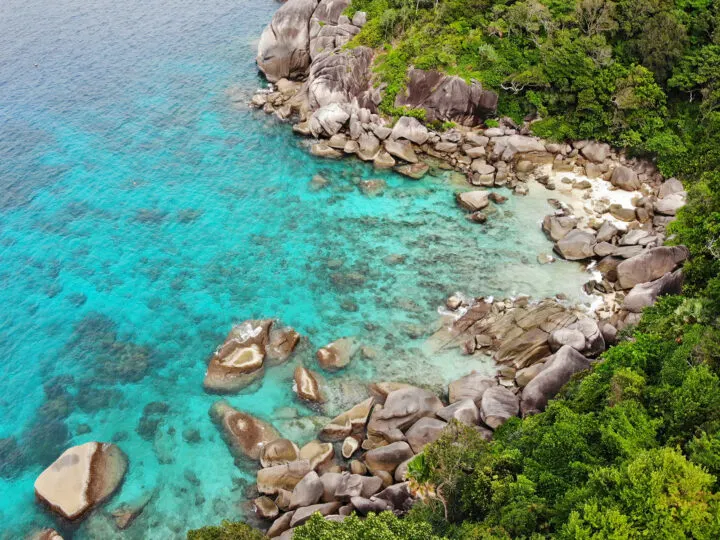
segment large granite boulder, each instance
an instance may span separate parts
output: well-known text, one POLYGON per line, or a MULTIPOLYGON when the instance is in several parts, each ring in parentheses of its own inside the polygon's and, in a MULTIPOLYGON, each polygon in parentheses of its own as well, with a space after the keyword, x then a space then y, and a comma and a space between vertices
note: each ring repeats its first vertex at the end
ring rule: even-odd
POLYGON ((611 178, 611 183, 616 186, 624 190, 633 191, 640 189, 641 185, 638 175, 635 171, 628 167, 620 165, 614 169, 611 178))
POLYGON ((518 396, 514 394, 511 390, 502 386, 496 386, 487 390, 483 395, 480 410, 481 419, 487 426, 494 430, 499 427, 512 417, 518 415, 520 409, 518 396))
POLYGON ((674 272, 669 272, 660 278, 651 282, 638 284, 633 287, 626 296, 623 302, 622 308, 633 313, 640 313, 646 307, 653 305, 659 296, 670 294, 680 294, 682 290, 683 280, 682 270, 677 270, 674 272))
POLYGON ((332 103, 315 110, 309 120, 309 127, 312 134, 316 137, 326 136, 331 137, 339 132, 340 130, 351 117, 343 107, 336 103, 332 103))
MULTIPOLYGON (((477 425, 480 419, 478 407, 476 405, 473 399, 468 398, 463 400, 455 402, 448 406, 441 409, 436 413, 438 417, 448 422, 454 419, 466 425, 472 426, 477 425)), ((408 440, 410 436, 408 430, 408 440)))
POLYGON ((461 207, 470 212, 476 212, 485 208, 489 205, 489 192, 482 190, 476 190, 474 191, 463 192, 456 194, 456 200, 461 207))
POLYGON ((449 384, 449 400, 451 404, 469 399, 473 400, 476 406, 479 406, 484 392, 489 388, 496 386, 496 381, 492 378, 476 372, 473 372, 457 380, 453 381, 449 384))
POLYGON ((314 440, 307 443, 299 450, 299 459, 309 461, 311 468, 316 469, 321 466, 329 463, 333 460, 335 453, 333 445, 330 443, 325 443, 318 440, 314 440))
POLYGON ((629 289, 640 283, 645 283, 656 280, 674 269, 688 258, 689 252, 685 246, 663 246, 647 250, 640 254, 619 263, 616 269, 619 284, 624 289, 629 289))
POLYGON ((574 216, 558 216, 548 215, 543 219, 542 228, 546 235, 553 241, 557 242, 563 238, 577 226, 579 219, 574 216))
POLYGON ((367 427, 368 434, 383 438, 389 442, 404 440, 404 431, 420 419, 424 417, 434 417, 436 412, 444 406, 436 395, 426 390, 414 387, 410 387, 389 392, 382 409, 375 407, 367 427))
POLYGON ((285 464, 299 459, 299 449, 295 443, 287 439, 279 438, 265 444, 262 449, 260 455, 260 460, 262 467, 270 467, 285 464))
POLYGON ((425 417, 419 420, 408 429, 406 433, 407 441, 415 454, 420 453, 425 445, 435 441, 439 438, 443 430, 447 426, 446 422, 435 418, 425 417))
POLYGON ((369 451, 365 454, 364 459, 369 470, 373 473, 380 471, 384 471, 392 475, 395 471, 396 467, 414 455, 413 451, 408 443, 403 441, 399 441, 369 451))
POLYGON ((419 145, 423 144, 428 140, 429 136, 427 128, 415 118, 403 116, 396 123, 391 132, 390 138, 394 140, 400 139, 404 139, 419 145))
POLYGON ((280 434, 272 425, 244 412, 238 411, 224 401, 218 401, 210 408, 210 415, 213 420, 221 429, 222 435, 234 456, 240 458, 244 457, 253 460, 259 460, 264 445, 272 441, 280 438, 280 434))
POLYGON ((352 49, 336 51, 332 54, 322 56, 312 63, 306 84, 308 101, 312 110, 332 104, 352 103, 356 99, 359 106, 366 108, 373 112, 377 110, 377 96, 370 83, 371 67, 373 56, 373 50, 367 47, 358 47, 352 49))
POLYGON ((290 523, 291 528, 301 525, 307 521, 313 514, 317 512, 324 516, 335 514, 339 509, 342 503, 338 502, 331 502, 329 503, 321 503, 297 509, 294 513, 290 523))
POLYGON ((409 163, 417 163, 418 159, 410 143, 406 142, 388 139, 383 142, 386 151, 393 156, 409 163))
POLYGON ((293 491, 295 487, 312 469, 309 460, 298 460, 292 462, 265 468, 258 470, 257 475, 257 488, 260 493, 269 494, 277 494, 282 490, 293 491))
POLYGON ((247 320, 233 328, 223 344, 213 355, 208 366, 204 381, 204 387, 207 391, 220 393, 237 392, 264 375, 264 361, 271 328, 273 324, 273 320, 247 320))
POLYGON ((521 408, 523 416, 540 412, 544 410, 549 400, 556 395, 565 384, 569 381, 573 374, 586 370, 591 366, 589 360, 571 346, 564 346, 545 362, 545 368, 528 383, 523 390, 522 395, 521 408))
POLYGON ((59 458, 40 474, 34 485, 36 498, 47 506, 55 513, 68 520, 75 520, 81 518, 90 510, 110 497, 120 485, 127 469, 127 456, 114 444, 95 442, 89 442, 84 444, 70 448, 61 454, 59 458))
POLYGON ((309 32, 310 20, 318 4, 318 0, 288 0, 273 16, 271 22, 262 32, 258 46, 257 64, 268 80, 274 83, 283 78, 295 79, 304 77, 310 64, 310 37, 309 32))
POLYGON ((582 260, 594 257, 594 247, 596 242, 595 235, 590 232, 574 229, 569 232, 555 244, 554 249, 560 256, 567 260, 582 260))
POLYGON ((675 216, 679 210, 681 208, 686 204, 684 192, 669 194, 665 197, 656 200, 653 206, 656 213, 668 216, 675 216))
POLYGON ((356 405, 349 410, 337 416, 321 430, 320 437, 325 440, 332 441, 340 441, 354 433, 360 432, 366 425, 375 400, 372 397, 356 405))
POLYGON ((609 145, 605 143, 601 143, 594 141, 585 145, 580 151, 583 156, 589 160, 598 163, 604 162, 610 155, 611 150, 609 145))
POLYGON ((555 352, 566 345, 570 346, 581 353, 584 350, 586 342, 585 337, 582 332, 576 329, 566 328, 560 328, 550 333, 548 341, 551 350, 555 352))
POLYGON ((265 363, 269 365, 278 365, 288 360, 294 351, 300 340, 300 334, 293 329, 288 327, 282 328, 273 325, 269 334, 269 339, 266 348, 266 358, 265 363))
POLYGON ((427 71, 416 69, 410 69, 406 90, 398 94, 395 103, 397 107, 407 106, 411 108, 424 109, 426 113, 426 121, 450 121, 467 126, 477 126, 485 119, 495 114, 498 100, 498 96, 495 92, 484 90, 481 84, 475 80, 469 85, 461 77, 447 75, 436 71, 427 71))
POLYGON ((315 471, 309 471, 303 478, 294 488, 292 494, 289 507, 290 510, 314 504, 320 501, 324 491, 323 484, 315 471))
POLYGON ((410 510, 415 500, 410 489, 408 481, 389 486, 380 493, 376 495, 377 499, 387 501, 391 506, 395 512, 401 513, 405 513, 410 510))
POLYGON ((663 182, 659 189, 658 194, 658 198, 664 198, 676 193, 684 192, 684 187, 678 179, 673 177, 668 179, 663 182))
POLYGON ((585 347, 580 352, 587 356, 595 357, 605 351, 606 345, 603 335, 596 320, 588 317, 582 317, 567 327, 572 330, 577 330, 581 332, 585 338, 585 347))
POLYGON ((341 338, 319 349, 316 355, 318 362, 323 369, 333 371, 343 368, 349 364, 358 349, 358 346, 353 338, 341 338))
POLYGON ((293 388, 300 399, 316 403, 324 403, 326 399, 320 383, 320 378, 316 373, 302 366, 297 366, 294 372, 294 383, 293 388))
POLYGON ((350 3, 350 0, 320 0, 311 18, 309 27, 311 60, 315 61, 320 56, 331 53, 334 49, 347 43, 351 37, 359 32, 358 28, 353 26, 347 18, 340 16, 350 3))
POLYGON ((548 342, 549 334, 539 328, 533 328, 515 338, 507 341, 499 348, 495 356, 495 360, 499 363, 513 365, 517 369, 522 369, 552 354, 548 342))

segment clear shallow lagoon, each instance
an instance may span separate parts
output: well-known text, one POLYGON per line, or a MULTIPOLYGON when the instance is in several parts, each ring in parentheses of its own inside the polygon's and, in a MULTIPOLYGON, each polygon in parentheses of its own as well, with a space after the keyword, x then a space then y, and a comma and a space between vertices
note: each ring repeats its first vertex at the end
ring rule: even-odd
POLYGON ((284 434, 301 442, 312 436, 320 419, 363 397, 363 380, 384 379, 439 383, 474 369, 493 369, 483 358, 423 354, 423 342, 436 323, 438 306, 455 290, 477 295, 546 294, 561 292, 576 297, 587 275, 574 263, 539 266, 535 255, 551 248, 537 224, 547 210, 544 195, 510 199, 486 226, 471 225, 454 205, 453 194, 464 186, 448 175, 413 182, 354 161, 330 162, 310 157, 288 127, 244 106, 261 82, 254 65, 254 42, 278 5, 270 0, 153 1, 3 0, 0 9, 0 391, 0 538, 18 539, 34 527, 51 525, 76 538, 182 538, 187 529, 243 515, 244 480, 252 481, 252 470, 238 468, 209 418, 208 409, 217 398, 201 391, 206 360, 234 323, 250 317, 276 317, 298 329, 311 342, 289 365, 268 369, 263 382, 227 399, 232 405, 272 421, 284 434), (34 503, 32 484, 37 474, 68 446, 92 440, 116 441, 130 458, 130 471, 119 494, 78 527, 59 523, 34 503), (376 359, 354 363, 347 372, 331 378, 331 401, 324 411, 312 411, 293 399, 291 371, 299 360, 313 367, 312 349, 343 335, 355 335, 378 352, 376 359), (104 511, 153 493, 153 498, 143 515, 121 534, 104 511), (359 188, 360 180, 383 177, 389 185, 381 196, 367 197, 359 188), (308 183, 316 173, 330 180, 326 189, 314 191, 308 183), (149 402, 154 413, 142 416, 149 402))

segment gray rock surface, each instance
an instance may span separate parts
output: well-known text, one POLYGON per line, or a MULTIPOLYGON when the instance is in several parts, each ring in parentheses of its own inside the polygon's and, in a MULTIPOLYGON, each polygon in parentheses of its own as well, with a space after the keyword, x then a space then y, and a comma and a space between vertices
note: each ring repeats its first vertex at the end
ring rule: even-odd
POLYGON ((414 387, 409 387, 392 391, 388 394, 383 409, 375 408, 371 416, 367 429, 368 434, 381 437, 390 442, 404 440, 403 432, 423 417, 434 417, 436 412, 444 406, 436 395, 426 390, 414 387))
POLYGON ((318 0, 288 0, 273 16, 271 22, 262 33, 258 45, 257 65, 269 81, 275 82, 283 78, 296 79, 304 76, 310 64, 309 41, 309 28, 310 20, 318 4, 318 0))
POLYGON ((617 267, 618 282, 623 289, 629 289, 640 283, 646 283, 655 280, 672 271, 680 264, 686 260, 689 255, 688 249, 683 246, 663 246, 647 250, 640 254, 621 262, 617 267))
POLYGON ((653 305, 659 296, 670 294, 680 294, 682 290, 683 279, 682 270, 677 270, 674 272, 669 272, 660 278, 654 281, 635 285, 628 293, 623 302, 622 308, 633 313, 639 313, 646 307, 653 305))
POLYGON ((438 439, 443 429, 447 426, 446 422, 435 418, 425 417, 419 420, 408 429, 406 433, 407 441, 415 454, 421 452, 425 445, 438 439))
POLYGON ((546 362, 546 367, 529 382, 522 392, 521 408, 523 416, 540 412, 544 410, 549 400, 556 395, 575 373, 582 371, 590 367, 590 362, 580 353, 571 347, 565 345, 546 362))
POLYGON ((408 75, 408 83, 405 91, 398 94, 395 103, 397 107, 406 106, 412 108, 425 108, 427 121, 452 121, 465 126, 475 126, 479 124, 486 118, 493 115, 497 106, 498 96, 494 92, 485 90, 479 82, 466 83, 462 78, 443 74, 437 71, 425 71, 417 69, 411 69, 408 75))
POLYGON ((591 233, 577 229, 573 229, 555 244, 554 248, 557 253, 567 260, 581 260, 593 257, 594 254, 595 236, 591 233))
POLYGON ((494 430, 498 428, 510 418, 519 414, 519 398, 510 390, 502 386, 497 386, 487 390, 483 395, 480 408, 481 419, 487 426, 494 430))

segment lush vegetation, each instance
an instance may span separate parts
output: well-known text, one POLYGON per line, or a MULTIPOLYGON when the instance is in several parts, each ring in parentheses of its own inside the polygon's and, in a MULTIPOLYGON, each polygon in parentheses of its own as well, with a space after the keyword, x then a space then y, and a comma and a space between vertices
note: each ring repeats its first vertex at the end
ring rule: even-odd
POLYGON ((242 522, 234 522, 224 521, 218 526, 207 526, 196 530, 192 530, 187 533, 187 540, 261 540, 266 537, 261 532, 242 522))
MULTIPOLYGON (((380 80, 388 84, 382 111, 396 115, 395 96, 404 88, 407 68, 436 69, 478 81, 500 93, 499 117, 532 118, 536 134, 553 139, 600 139, 655 160, 666 175, 678 175, 689 189, 689 201, 671 227, 671 241, 688 245, 692 257, 685 267, 685 296, 665 297, 589 372, 572 380, 542 414, 506 423, 489 444, 470 428, 455 424, 411 463, 412 482, 425 497, 403 520, 386 513, 362 521, 354 517, 334 524, 317 516, 296 530, 297 540, 427 538, 467 539, 504 538, 617 539, 720 538, 720 6, 709 0, 354 0, 349 12, 367 11, 369 22, 353 42, 382 49, 375 68, 380 80)), ((198 538, 252 538, 247 536, 194 536, 198 538)))
POLYGON ((529 114, 541 119, 533 127, 543 137, 561 139, 603 139, 636 152, 657 154, 666 173, 673 174, 686 170, 693 157, 693 147, 720 128, 720 37, 718 7, 710 0, 368 0, 354 0, 348 12, 367 11, 370 20, 351 44, 377 47, 382 53, 376 65, 379 79, 388 84, 382 109, 393 115, 395 96, 404 88, 408 66, 441 70, 468 79, 475 79, 500 93, 499 114, 513 117, 517 122, 529 114))

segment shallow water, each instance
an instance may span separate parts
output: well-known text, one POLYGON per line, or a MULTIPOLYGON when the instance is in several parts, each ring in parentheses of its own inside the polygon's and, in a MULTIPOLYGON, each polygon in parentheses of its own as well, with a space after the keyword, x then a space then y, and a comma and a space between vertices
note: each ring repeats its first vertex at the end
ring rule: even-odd
POLYGON ((274 422, 283 433, 299 442, 312 436, 322 419, 363 396, 365 380, 392 379, 438 384, 474 369, 493 370, 487 359, 424 354, 423 341, 436 325, 438 307, 455 291, 476 295, 547 294, 562 292, 577 298, 586 274, 578 264, 538 265, 536 255, 551 248, 537 224, 547 209, 544 191, 527 198, 510 198, 485 227, 468 223, 452 201, 455 190, 464 188, 451 174, 410 181, 355 161, 329 162, 310 157, 288 127, 243 106, 261 82, 254 65, 254 42, 278 5, 269 0, 153 1, 4 0, 0 5, 0 299, 0 538, 19 538, 34 527, 52 525, 75 538, 176 538, 194 527, 243 516, 243 490, 253 471, 237 467, 207 414, 217 398, 201 391, 206 360, 234 323, 250 317, 276 317, 298 329, 310 342, 291 364, 269 369, 262 382, 227 400, 233 405, 274 422), (58 522, 34 503, 32 485, 37 474, 68 446, 92 440, 116 441, 130 458, 130 471, 118 495, 78 527, 58 522), (293 399, 291 371, 299 360, 313 367, 312 349, 343 335, 354 335, 377 351, 376 359, 357 362, 342 374, 332 377, 331 401, 323 411, 312 411, 293 399), (125 532, 118 532, 106 513, 122 502, 153 495, 145 512, 125 532), (363 195, 358 182, 370 178, 385 178, 388 188, 377 198, 363 195), (316 173, 330 180, 326 189, 314 190, 308 183, 316 173))

